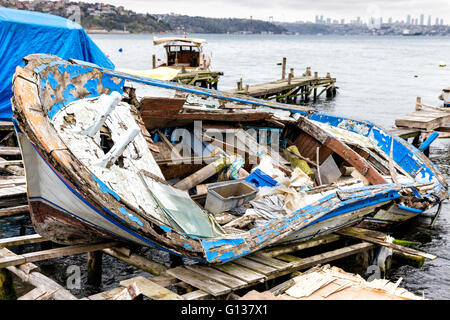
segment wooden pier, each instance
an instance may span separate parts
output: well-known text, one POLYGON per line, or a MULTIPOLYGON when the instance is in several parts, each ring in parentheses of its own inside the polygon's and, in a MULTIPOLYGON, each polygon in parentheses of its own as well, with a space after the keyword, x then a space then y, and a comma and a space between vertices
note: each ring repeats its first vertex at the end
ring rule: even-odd
MULTIPOLYGON (((174 268, 169 268, 148 258, 135 253, 118 243, 102 243, 98 244, 69 246, 20 254, 15 254, 6 247, 35 244, 48 240, 36 234, 0 240, 0 270, 7 270, 37 288, 24 295, 31 297, 37 293, 48 298, 59 299, 76 299, 71 293, 53 280, 40 273, 34 262, 83 253, 88 253, 88 265, 93 263, 93 252, 105 253, 143 270, 149 273, 145 278, 141 276, 120 281, 114 289, 98 293, 81 299, 84 300, 129 300, 141 295, 153 300, 190 300, 213 299, 234 299, 254 288, 263 285, 267 290, 269 283, 273 285, 291 275, 298 275, 300 271, 329 262, 353 257, 354 261, 366 260, 361 264, 367 268, 374 256, 373 250, 380 245, 387 245, 381 240, 368 236, 369 232, 363 232, 366 241, 360 241, 361 231, 349 229, 341 234, 332 234, 306 242, 288 244, 263 250, 235 261, 220 265, 207 265, 201 264, 181 265, 174 268), (313 248, 322 248, 313 255, 302 255, 302 251, 313 248), (327 244, 342 243, 331 250, 326 250, 327 244)), ((434 259, 436 257, 390 243, 395 252, 434 259)))
POLYGON ((432 131, 438 132, 440 138, 450 138, 450 108, 437 107, 423 104, 419 96, 416 103, 415 111, 395 120, 395 124, 398 132, 402 132, 411 131, 409 135, 412 137, 412 132, 415 132, 415 137, 419 134, 429 135, 432 131))
POLYGON ((321 95, 325 93, 327 98, 333 98, 336 94, 336 78, 332 78, 329 72, 325 77, 319 77, 317 72, 311 73, 310 67, 307 68, 305 73, 299 77, 295 77, 293 68, 291 68, 289 73, 286 77, 286 59, 283 57, 283 62, 282 75, 280 80, 252 85, 243 85, 242 78, 237 84, 237 89, 226 91, 231 94, 242 94, 258 98, 269 100, 275 100, 278 102, 291 103, 295 104, 301 102, 306 102, 310 101, 312 96, 313 101, 316 101, 321 95))

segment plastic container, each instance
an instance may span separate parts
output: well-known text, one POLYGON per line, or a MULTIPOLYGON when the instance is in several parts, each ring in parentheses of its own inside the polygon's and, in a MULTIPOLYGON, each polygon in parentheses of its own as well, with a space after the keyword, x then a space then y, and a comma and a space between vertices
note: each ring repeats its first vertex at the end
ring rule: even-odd
POLYGON ((255 198, 258 191, 253 185, 243 180, 233 180, 220 183, 209 186, 205 205, 205 209, 214 214, 222 213, 233 208, 239 207, 255 198))
POLYGON ((252 184, 258 188, 264 187, 267 186, 272 187, 277 186, 278 182, 270 176, 266 174, 259 169, 257 169, 253 171, 253 173, 248 176, 245 180, 246 181, 252 184))

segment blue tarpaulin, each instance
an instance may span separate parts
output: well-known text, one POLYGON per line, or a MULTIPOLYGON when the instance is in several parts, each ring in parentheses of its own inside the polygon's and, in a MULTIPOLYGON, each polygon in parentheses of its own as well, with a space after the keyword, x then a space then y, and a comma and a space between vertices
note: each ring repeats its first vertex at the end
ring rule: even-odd
POLYGON ((15 72, 16 67, 25 65, 22 58, 33 53, 54 54, 61 58, 66 60, 70 58, 90 62, 104 68, 114 69, 114 65, 89 37, 80 25, 67 19, 58 16, 36 12, 3 8, 0 7, 0 120, 11 120, 12 112, 10 101, 12 94, 12 78, 15 72))

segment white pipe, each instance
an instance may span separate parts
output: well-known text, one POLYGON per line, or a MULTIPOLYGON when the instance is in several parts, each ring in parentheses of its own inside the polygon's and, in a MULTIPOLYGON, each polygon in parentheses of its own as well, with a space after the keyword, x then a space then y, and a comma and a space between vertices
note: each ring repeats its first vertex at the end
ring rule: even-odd
POLYGON ((110 95, 101 95, 98 100, 97 104, 102 110, 96 117, 93 125, 82 132, 82 133, 91 137, 94 137, 95 135, 101 128, 108 117, 117 106, 122 99, 122 95, 117 91, 113 91, 110 95))
POLYGON ((114 145, 111 149, 100 162, 98 165, 103 167, 107 167, 109 163, 114 164, 117 160, 122 154, 128 145, 130 143, 131 143, 140 132, 141 131, 137 128, 133 128, 126 131, 122 139, 121 139, 116 143, 114 145))

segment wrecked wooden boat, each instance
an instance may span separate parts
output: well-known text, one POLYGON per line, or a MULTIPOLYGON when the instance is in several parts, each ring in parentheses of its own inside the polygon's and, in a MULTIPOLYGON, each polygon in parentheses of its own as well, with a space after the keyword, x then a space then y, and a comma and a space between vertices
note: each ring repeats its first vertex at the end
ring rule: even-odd
POLYGON ((291 106, 240 96, 229 96, 216 91, 120 73, 77 61, 64 61, 55 56, 35 54, 24 58, 25 66, 17 68, 13 83, 14 123, 21 148, 26 173, 30 214, 34 227, 39 234, 58 243, 77 244, 113 239, 133 242, 141 245, 157 247, 182 256, 209 263, 224 263, 271 245, 287 241, 304 241, 368 219, 390 213, 393 208, 407 214, 432 207, 448 197, 446 182, 429 160, 414 147, 368 122, 350 120, 291 106), (224 130, 234 139, 219 139, 224 130), (268 133, 273 144, 267 147, 268 133), (198 119, 203 119, 203 125, 198 128, 198 119), (251 135, 253 129, 260 135, 251 135))

